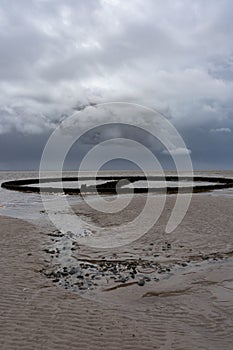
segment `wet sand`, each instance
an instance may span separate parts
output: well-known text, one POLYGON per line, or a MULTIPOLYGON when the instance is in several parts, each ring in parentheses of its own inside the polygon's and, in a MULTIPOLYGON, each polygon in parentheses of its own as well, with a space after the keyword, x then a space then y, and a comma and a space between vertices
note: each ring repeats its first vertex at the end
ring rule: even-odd
MULTIPOLYGON (((145 235, 131 244, 122 247, 110 249, 88 248, 80 244, 70 252, 74 260, 90 261, 105 267, 105 261, 136 261, 136 275, 125 282, 117 282, 107 277, 101 272, 102 281, 106 280, 106 285, 96 283, 96 289, 74 293, 68 285, 61 287, 50 278, 45 278, 44 271, 53 271, 61 265, 61 253, 55 256, 51 251, 61 238, 53 232, 42 232, 32 225, 20 220, 0 216, 1 266, 0 305, 0 336, 3 349, 103 349, 163 349, 190 350, 198 349, 231 350, 233 341, 233 250, 232 227, 233 197, 202 195, 195 195, 185 219, 171 235, 164 232, 168 216, 174 203, 174 197, 169 197, 162 216, 156 225, 145 235), (141 287, 137 282, 143 276, 155 276, 159 278, 146 281, 141 287)), ((140 210, 143 205, 143 197, 138 196, 120 215, 100 214, 90 209, 84 204, 77 205, 75 209, 79 215, 106 228, 134 217, 140 210)))

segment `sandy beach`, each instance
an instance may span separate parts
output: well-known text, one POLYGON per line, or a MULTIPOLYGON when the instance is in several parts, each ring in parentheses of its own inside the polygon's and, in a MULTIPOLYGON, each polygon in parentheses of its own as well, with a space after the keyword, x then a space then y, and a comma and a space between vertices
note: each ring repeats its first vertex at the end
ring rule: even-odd
POLYGON ((233 350, 233 57, 233 0, 159 0, 48 0, 14 1, 0 0, 0 270, 0 350, 233 350))
POLYGON ((55 286, 41 275, 40 270, 50 263, 42 252, 44 242, 46 245, 47 237, 30 224, 19 220, 5 217, 1 217, 1 227, 0 232, 2 252, 1 257, 0 318, 1 322, 0 333, 2 349, 101 349, 105 347, 109 349, 135 348, 146 349, 151 348, 153 342, 145 331, 143 324, 120 312, 116 308, 112 309, 101 304, 95 303, 55 286))
MULTIPOLYGON (((29 223, 21 220, 1 216, 0 234, 1 248, 0 321, 0 335, 3 349, 103 349, 176 349, 231 350, 233 339, 233 275, 232 210, 233 198, 224 196, 195 195, 185 218, 179 227, 171 234, 164 234, 165 222, 175 199, 169 197, 159 222, 144 236, 127 246, 111 249, 90 248, 80 245, 72 249, 71 255, 75 261, 82 261, 82 281, 90 277, 84 263, 95 263, 98 268, 98 273, 93 273, 96 284, 89 290, 74 288, 74 274, 69 273, 72 261, 66 273, 56 280, 53 274, 61 269, 61 253, 54 255, 53 250, 56 244, 63 244, 55 229, 49 232, 45 232, 29 223), (116 261, 122 270, 110 274, 109 266, 114 268, 116 261), (135 276, 131 279, 126 276, 134 263, 135 276), (124 280, 111 278, 113 274, 128 278, 124 280), (145 283, 141 285, 137 282, 143 278, 145 283), (124 271, 124 261, 128 264, 124 271)), ((101 215, 91 210, 84 204, 80 204, 74 208, 78 214, 107 228, 119 221, 117 215, 101 215)), ((138 212, 144 200, 140 196, 135 198, 129 208, 120 214, 123 221, 138 212)))

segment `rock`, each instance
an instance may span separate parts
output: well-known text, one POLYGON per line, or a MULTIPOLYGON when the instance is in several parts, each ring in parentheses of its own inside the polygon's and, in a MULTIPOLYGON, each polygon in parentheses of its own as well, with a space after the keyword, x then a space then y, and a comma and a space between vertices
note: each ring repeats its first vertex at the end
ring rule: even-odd
POLYGON ((145 280, 143 279, 141 279, 136 283, 140 286, 144 286, 145 282, 145 280))
POLYGON ((80 286, 79 289, 82 290, 87 290, 89 288, 85 286, 80 286))
POLYGON ((59 279, 58 278, 54 279, 51 281, 55 283, 59 282, 59 279))
POLYGON ((159 274, 164 273, 166 273, 166 269, 162 268, 161 267, 158 271, 159 274))
POLYGON ((129 273, 130 276, 132 276, 130 277, 134 279, 135 278, 135 274, 132 272, 129 273))
POLYGON ((44 251, 49 254, 55 254, 56 253, 55 250, 46 248, 45 247, 44 251))
POLYGON ((78 275, 77 278, 80 279, 84 279, 84 276, 80 275, 78 275))
POLYGON ((70 275, 72 275, 76 273, 77 272, 75 267, 72 267, 69 272, 70 275))
POLYGON ((64 271, 60 273, 62 274, 61 275, 64 277, 69 275, 68 272, 64 271))
POLYGON ((202 259, 205 260, 209 260, 209 256, 202 256, 202 259))
POLYGON ((150 282, 151 280, 152 279, 148 276, 144 276, 143 278, 145 282, 150 282))

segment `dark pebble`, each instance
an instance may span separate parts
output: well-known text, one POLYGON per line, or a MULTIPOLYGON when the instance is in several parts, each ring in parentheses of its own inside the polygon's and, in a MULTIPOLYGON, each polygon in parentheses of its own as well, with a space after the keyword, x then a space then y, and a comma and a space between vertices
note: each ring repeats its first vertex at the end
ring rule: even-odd
POLYGON ((61 272, 61 275, 64 277, 69 275, 68 272, 61 272))
POLYGON ((84 276, 80 275, 78 275, 77 278, 82 279, 84 279, 84 276))
POLYGON ((145 282, 150 282, 151 280, 152 279, 148 276, 144 276, 143 278, 145 282))
POLYGON ((70 275, 72 275, 76 273, 76 268, 74 267, 72 267, 69 272, 70 275))
POLYGON ((205 260, 209 260, 209 256, 202 256, 202 259, 205 260))
POLYGON ((49 254, 55 254, 55 250, 49 249, 45 248, 47 249, 44 249, 45 252, 49 254))
POLYGON ((59 279, 53 279, 52 281, 55 283, 59 282, 59 279))
POLYGON ((135 278, 135 274, 132 272, 129 273, 131 277, 132 278, 134 279, 135 278))
POLYGON ((89 289, 85 286, 80 286, 79 289, 82 290, 86 290, 89 289))
POLYGON ((144 286, 145 282, 144 279, 141 279, 136 283, 140 286, 144 286))

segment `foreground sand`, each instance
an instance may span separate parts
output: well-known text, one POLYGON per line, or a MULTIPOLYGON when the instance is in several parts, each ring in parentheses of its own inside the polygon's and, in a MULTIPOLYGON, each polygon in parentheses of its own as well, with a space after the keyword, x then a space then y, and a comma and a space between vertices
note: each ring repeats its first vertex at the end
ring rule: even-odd
POLYGON ((41 251, 41 242, 47 238, 31 225, 22 221, 1 216, 0 236, 1 246, 1 273, 0 296, 0 329, 1 349, 30 349, 100 349, 104 348, 109 349, 147 349, 152 348, 153 340, 148 337, 146 326, 142 322, 120 313, 117 309, 113 310, 101 304, 95 303, 80 297, 53 285, 38 272, 46 263, 41 251))
MULTIPOLYGON (((195 196, 190 211, 181 226, 169 237, 164 234, 165 213, 158 226, 155 237, 153 230, 139 240, 127 247, 118 248, 116 252, 121 259, 132 257, 151 258, 153 252, 159 252, 157 259, 171 263, 190 259, 190 265, 186 268, 179 268, 168 278, 162 279, 158 282, 149 283, 142 287, 134 284, 124 288, 115 289, 107 292, 99 291, 89 299, 57 286, 39 272, 57 263, 42 250, 51 245, 51 237, 30 224, 16 219, 0 217, 1 272, 0 295, 0 336, 2 349, 107 349, 170 349, 183 350, 195 349, 232 350, 233 336, 233 307, 232 216, 233 198, 220 197, 195 196), (168 239, 171 243, 171 249, 168 253, 161 248, 168 239), (203 253, 208 255, 215 254, 216 260, 202 260, 203 253)), ((101 259, 104 253, 106 258, 111 258, 113 251, 92 249, 82 247, 75 254, 79 257, 101 259)), ((97 222, 101 220, 97 214, 92 213, 82 204, 77 211, 97 222)), ((107 216, 101 218, 102 225, 111 225, 119 218, 107 216)), ((141 205, 138 199, 133 205, 135 210, 141 205)), ((168 212, 172 202, 172 198, 167 205, 168 212)))

